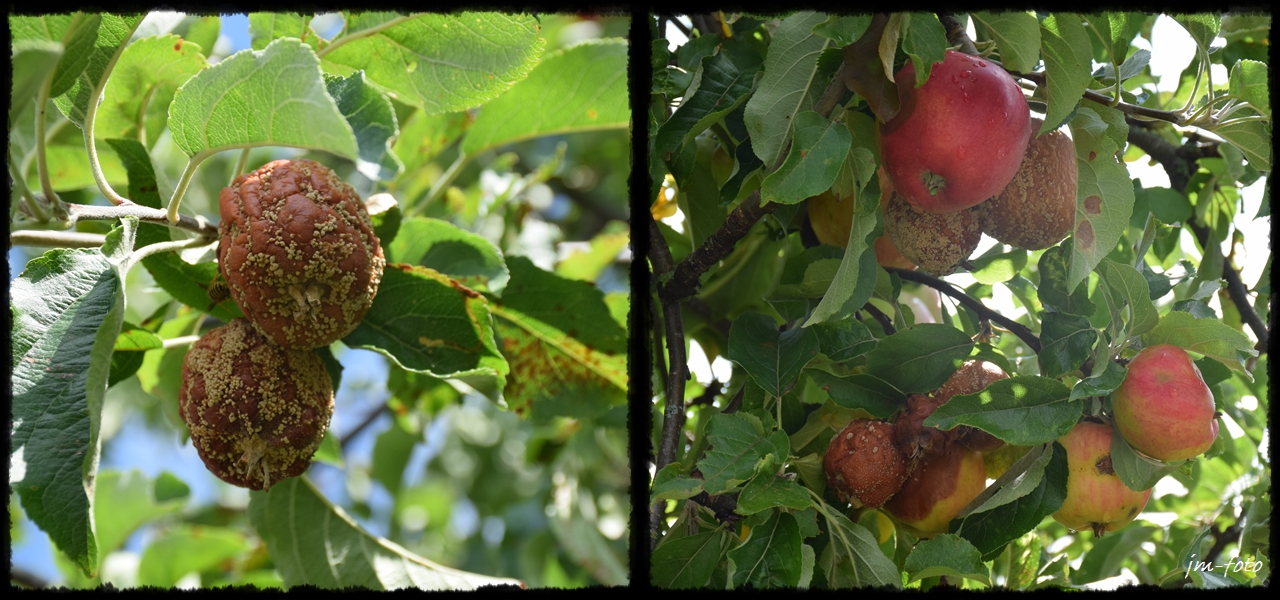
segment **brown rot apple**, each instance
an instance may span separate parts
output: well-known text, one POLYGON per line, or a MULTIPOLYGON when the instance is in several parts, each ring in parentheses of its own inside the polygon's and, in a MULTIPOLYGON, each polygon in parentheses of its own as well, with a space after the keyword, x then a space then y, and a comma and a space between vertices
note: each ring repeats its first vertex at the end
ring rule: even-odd
MULTIPOLYGON (((993 363, 982 360, 969 360, 964 363, 941 387, 932 394, 936 400, 938 406, 944 404, 954 396, 978 393, 984 390, 993 382, 1010 377, 1002 369, 993 363)), ((980 429, 968 426, 961 426, 956 429, 957 435, 956 440, 969 449, 987 452, 1000 448, 1005 442, 980 429)))
POLYGON ((887 422, 862 419, 855 419, 832 439, 824 458, 824 469, 830 484, 839 498, 852 504, 856 507, 866 506, 878 508, 900 488, 907 475, 907 460, 894 442, 892 426, 887 422))
POLYGON ((886 235, 906 259, 918 265, 922 271, 941 276, 949 274, 975 250, 981 238, 981 221, 976 208, 968 208, 946 214, 932 214, 914 209, 896 192, 884 206, 886 235))
MULTIPOLYGON (((983 218, 983 231, 1003 243, 1027 250, 1037 250, 1047 248, 1062 240, 1075 224, 1077 180, 1077 167, 1074 146, 1071 138, 1063 130, 1055 130, 1032 138, 1020 167, 1012 180, 1001 193, 978 206, 983 218)), ((1038 131, 1042 123, 1040 119, 1032 118, 1031 131, 1038 131)))
POLYGON ((1128 489, 1114 471, 1111 458, 1112 429, 1110 425, 1085 421, 1079 423, 1057 441, 1067 450, 1068 474, 1067 496, 1058 512, 1052 515, 1054 519, 1068 528, 1079 531, 1090 528, 1098 538, 1108 531, 1114 531, 1132 522, 1145 506, 1151 493, 1150 489, 1139 492, 1128 489))
POLYGON ((981 58, 947 50, 943 62, 933 65, 927 82, 918 89, 915 85, 915 66, 909 61, 894 77, 898 90, 900 109, 896 116, 878 127, 883 162, 897 192, 915 209, 935 214, 949 213, 974 206, 1001 192, 1013 178, 1021 163, 1031 136, 1029 107, 1018 84, 1001 68, 981 58))
POLYGON ((950 522, 956 515, 985 489, 986 483, 985 465, 980 452, 953 446, 950 451, 926 462, 915 469, 898 492, 885 505, 886 511, 903 525, 912 534, 922 538, 930 538, 937 534, 946 532, 950 522))
POLYGON ((1191 357, 1179 347, 1163 344, 1144 348, 1129 362, 1123 383, 1112 393, 1112 402, 1116 424, 1122 436, 1136 449, 1150 457, 1169 462, 1184 460, 1204 453, 1216 438, 1218 431, 1213 397, 1191 357))

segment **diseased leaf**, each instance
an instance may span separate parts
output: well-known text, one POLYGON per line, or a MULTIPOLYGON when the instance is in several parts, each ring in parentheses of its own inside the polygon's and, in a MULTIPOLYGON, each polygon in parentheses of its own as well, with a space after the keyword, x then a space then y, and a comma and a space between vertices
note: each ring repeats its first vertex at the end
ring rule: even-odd
POLYGON ((626 330, 614 321, 600 291, 589 283, 566 279, 540 269, 525 257, 512 256, 507 259, 510 275, 502 300, 492 305, 503 355, 510 363, 512 376, 504 392, 506 403, 518 414, 542 421, 555 416, 597 417, 613 406, 625 403, 628 381, 626 367, 627 361, 626 330))
POLYGON ((1078 177, 1076 219, 1072 239, 1072 252, 1068 258, 1067 289, 1074 290, 1115 246, 1126 229, 1134 202, 1134 191, 1128 170, 1117 158, 1123 151, 1128 129, 1121 111, 1091 103, 1080 107, 1071 123, 1072 137, 1075 145, 1078 177))

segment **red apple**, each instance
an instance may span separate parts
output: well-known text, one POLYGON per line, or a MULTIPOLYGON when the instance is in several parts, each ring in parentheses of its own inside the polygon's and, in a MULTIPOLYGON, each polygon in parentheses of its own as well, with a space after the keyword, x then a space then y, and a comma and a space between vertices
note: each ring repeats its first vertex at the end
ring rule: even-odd
POLYGON ((1120 528, 1133 521, 1145 506, 1151 493, 1150 489, 1141 492, 1129 490, 1114 472, 1111 459, 1111 445, 1112 429, 1110 425, 1085 421, 1079 423, 1057 441, 1067 450, 1069 475, 1066 498, 1058 512, 1052 515, 1056 521, 1073 530, 1091 529, 1097 537, 1120 528))
POLYGON ((945 533, 951 520, 986 488, 985 466, 981 453, 954 446, 949 452, 933 458, 916 468, 898 492, 885 505, 886 511, 903 525, 912 534, 922 538, 930 538, 939 533, 945 533))
POLYGON ((895 75, 901 107, 896 116, 878 127, 883 162, 896 190, 913 208, 935 214, 950 213, 976 205, 1004 190, 1019 168, 1031 136, 1029 107, 1019 86, 1007 72, 983 59, 948 50, 943 61, 933 65, 927 83, 915 88, 915 67, 910 61, 895 75))
POLYGON ((1162 344, 1144 348, 1130 361, 1123 382, 1112 394, 1114 417, 1121 434, 1134 448, 1151 457, 1168 462, 1184 460, 1202 454, 1215 441, 1218 431, 1214 400, 1197 367, 1185 351, 1173 345, 1162 344))

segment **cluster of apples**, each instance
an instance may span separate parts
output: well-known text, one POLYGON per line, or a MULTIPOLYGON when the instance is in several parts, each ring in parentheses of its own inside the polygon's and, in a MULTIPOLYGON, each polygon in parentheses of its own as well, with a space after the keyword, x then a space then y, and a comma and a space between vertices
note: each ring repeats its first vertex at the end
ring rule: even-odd
MULTIPOLYGON (((901 108, 895 117, 878 126, 877 134, 883 162, 880 175, 885 234, 874 246, 881 265, 923 270, 938 275, 949 274, 976 249, 983 232, 1004 243, 1030 250, 1044 249, 1060 241, 1075 224, 1077 170, 1073 140, 1060 129, 1037 135, 1043 121, 1032 117, 1020 87, 1006 71, 980 58, 948 50, 943 61, 933 66, 926 84, 916 89, 914 67, 910 62, 895 75, 901 108)), ((846 246, 854 203, 827 193, 809 200, 809 220, 820 243, 846 246)))
MULTIPOLYGON (((1162 344, 1143 348, 1129 363, 1124 381, 1111 395, 1113 423, 1127 443, 1140 453, 1159 461, 1176 462, 1195 457, 1207 451, 1217 437, 1218 425, 1213 397, 1200 372, 1186 351, 1176 346, 1162 344)), ((1111 459, 1112 425, 1104 421, 1086 419, 1057 441, 1067 450, 1069 472, 1067 497, 1054 519, 1073 530, 1090 529, 1098 536, 1127 525, 1139 514, 1151 495, 1151 490, 1130 490, 1114 472, 1111 459)))
POLYGON ((929 537, 946 531, 950 521, 985 488, 987 473, 983 453, 995 451, 1004 446, 1004 442, 979 429, 963 426, 950 430, 942 430, 922 425, 925 419, 954 396, 980 392, 993 382, 1009 377, 1002 369, 987 361, 973 360, 966 362, 938 389, 928 394, 910 394, 903 410, 890 421, 855 419, 833 438, 824 457, 824 467, 829 483, 839 498, 857 507, 882 508, 917 537, 929 537))

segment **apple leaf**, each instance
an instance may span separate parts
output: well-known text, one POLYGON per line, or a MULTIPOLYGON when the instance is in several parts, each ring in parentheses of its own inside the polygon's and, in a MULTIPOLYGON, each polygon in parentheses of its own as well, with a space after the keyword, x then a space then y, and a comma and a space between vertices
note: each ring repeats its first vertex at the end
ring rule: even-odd
POLYGON ((178 36, 171 34, 140 39, 127 46, 119 58, 106 85, 95 123, 95 138, 142 139, 141 132, 145 131, 146 144, 151 147, 159 137, 167 122, 169 105, 178 87, 208 65, 199 45, 185 42, 178 36))
POLYGON ((818 323, 843 319, 863 307, 873 294, 879 271, 872 245, 883 230, 883 217, 879 209, 879 182, 872 177, 865 192, 858 195, 853 222, 844 255, 830 287, 804 325, 808 327, 818 323))
POLYGON ((1041 24, 1042 53, 1045 64, 1046 79, 1045 90, 1048 109, 1039 133, 1043 133, 1057 129, 1068 120, 1091 81, 1091 42, 1079 15, 1068 13, 1056 13, 1046 18, 1041 24))
POLYGON ((1221 22, 1220 15, 1212 13, 1196 13, 1194 14, 1174 14, 1170 16, 1186 29, 1193 39, 1203 50, 1207 50, 1218 33, 1221 22))
POLYGON ((968 357, 973 347, 973 341, 963 332, 948 325, 929 323, 922 323, 897 332, 881 341, 867 356, 866 371, 875 375, 903 393, 928 393, 940 387, 959 367, 962 361, 968 357))
POLYGON ((107 13, 103 13, 98 26, 98 34, 84 70, 79 75, 71 87, 63 94, 54 98, 55 103, 64 115, 79 127, 83 128, 84 120, 91 102, 96 102, 100 100, 104 84, 103 76, 108 66, 124 49, 130 35, 142 19, 143 15, 137 14, 123 17, 107 13))
POLYGON ((1053 310, 1046 310, 1042 315, 1042 328, 1040 338, 1043 347, 1038 354, 1038 358, 1041 374, 1046 377, 1057 377, 1079 369, 1088 358, 1098 338, 1098 332, 1091 325, 1088 318, 1080 315, 1072 315, 1053 310))
POLYGON ((1039 61, 1041 42, 1041 34, 1040 25, 1034 13, 1022 11, 994 12, 978 11, 970 14, 976 23, 982 25, 996 42, 1000 52, 1000 60, 1006 69, 1023 73, 1030 73, 1039 61))
POLYGON ((894 563, 880 548, 874 535, 862 525, 853 522, 841 514, 824 513, 830 533, 830 541, 818 559, 818 565, 825 575, 829 587, 833 589, 876 586, 891 586, 898 589, 902 586, 901 573, 894 563))
POLYGON ((929 577, 950 576, 976 580, 986 586, 990 585, 990 571, 983 563, 981 552, 968 541, 953 534, 940 534, 931 539, 922 541, 913 548, 903 564, 903 568, 909 576, 909 583, 929 577))
POLYGON ((823 36, 813 33, 813 29, 825 21, 826 14, 809 11, 800 11, 782 20, 773 34, 764 63, 764 72, 757 89, 747 104, 743 119, 757 155, 766 166, 773 167, 785 148, 793 119, 798 125, 800 113, 812 110, 814 103, 828 82, 816 81, 818 70, 817 59, 822 50, 834 46, 834 41, 823 36))
POLYGON ((1248 337, 1240 331, 1213 317, 1197 318, 1188 312, 1173 311, 1161 317, 1157 325, 1142 336, 1143 345, 1148 346, 1160 344, 1171 344, 1215 359, 1232 369, 1248 376, 1248 372, 1244 367, 1245 360, 1258 354, 1248 337))
POLYGON ((756 74, 760 69, 759 57, 742 47, 740 51, 724 50, 703 59, 682 104, 659 129, 655 141, 654 152, 661 156, 674 152, 684 144, 690 144, 697 135, 734 110, 750 96, 756 74))
POLYGON ((820 370, 813 369, 806 372, 816 385, 830 396, 832 402, 838 406, 848 409, 861 409, 878 418, 886 419, 891 417, 904 406, 906 395, 885 381, 867 373, 861 373, 842 378, 820 370))
POLYGON ((903 13, 901 26, 902 48, 910 58, 915 68, 915 87, 920 87, 928 80, 934 64, 942 62, 949 44, 945 29, 933 13, 903 13))
POLYGON ((994 382, 981 392, 955 396, 941 406, 924 421, 924 425, 941 429, 951 429, 962 424, 977 427, 1010 444, 1029 446, 1053 441, 1070 431, 1080 416, 1082 407, 1081 402, 1071 400, 1069 387, 1055 379, 1037 376, 1018 376, 994 382))
POLYGON ((761 190, 762 202, 776 202, 784 204, 795 204, 823 192, 832 186, 849 153, 852 141, 850 132, 843 124, 831 121, 812 111, 804 111, 794 117, 794 140, 786 160, 777 171, 766 176, 761 190))
POLYGON ((865 100, 880 122, 886 122, 895 117, 899 109, 899 100, 896 86, 886 71, 880 58, 880 44, 885 35, 889 18, 882 14, 873 15, 869 26, 857 41, 844 47, 845 71, 845 83, 848 88, 865 100))
POLYGON ((775 588, 794 588, 799 584, 801 573, 801 561, 795 560, 800 554, 803 544, 798 525, 793 515, 775 511, 767 521, 752 528, 752 535, 738 547, 727 552, 730 589, 747 587, 756 589, 775 588))
POLYGON ((703 480, 698 478, 690 477, 683 471, 680 462, 673 462, 656 473, 652 485, 649 505, 665 500, 674 499, 678 500, 692 497, 703 491, 703 480))
POLYGON ((1138 271, 1129 265, 1115 262, 1106 258, 1099 263, 1097 271, 1102 279, 1107 284, 1103 289, 1104 293, 1115 295, 1115 302, 1117 306, 1128 303, 1130 310, 1128 329, 1128 335, 1141 335, 1156 326, 1160 317, 1150 298, 1150 289, 1146 281, 1138 271))
POLYGON ((733 323, 728 342, 728 358, 742 366, 761 387, 774 397, 780 397, 793 387, 802 369, 820 351, 816 332, 805 328, 793 328, 781 333, 772 317, 757 313, 746 313, 737 318, 733 323))
POLYGON ((790 444, 786 432, 779 430, 768 434, 758 417, 745 413, 721 414, 713 415, 707 425, 707 438, 711 447, 698 463, 697 468, 703 473, 705 491, 714 495, 731 491, 753 477, 758 461, 771 453, 776 458, 786 457, 790 451, 790 444))
POLYGON ((1078 177, 1076 219, 1067 271, 1067 290, 1074 290, 1115 246, 1127 228, 1135 197, 1132 183, 1127 167, 1116 158, 1123 151, 1128 129, 1123 112, 1091 103, 1080 107, 1070 125, 1076 152, 1078 177))
POLYGON ((951 530, 970 542, 983 553, 982 560, 993 560, 1008 543, 1037 528, 1045 518, 1058 511, 1066 498, 1068 475, 1067 453, 1061 446, 1055 442, 1052 446, 1052 457, 1045 469, 1039 486, 1031 493, 989 511, 971 514, 963 519, 952 521, 951 530))
POLYGON ((736 536, 731 534, 728 528, 718 528, 691 535, 678 538, 662 544, 653 552, 650 559, 651 567, 651 585, 660 588, 699 588, 705 586, 711 579, 725 551, 738 541, 736 536))

